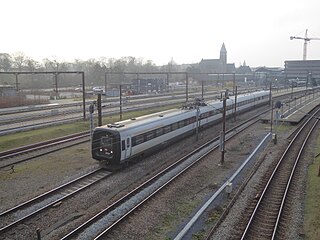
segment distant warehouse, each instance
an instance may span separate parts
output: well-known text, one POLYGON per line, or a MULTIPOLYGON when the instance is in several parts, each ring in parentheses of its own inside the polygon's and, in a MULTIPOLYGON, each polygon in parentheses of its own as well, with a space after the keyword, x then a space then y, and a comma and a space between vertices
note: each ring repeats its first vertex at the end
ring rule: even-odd
POLYGON ((320 60, 296 60, 292 61, 285 61, 285 68, 284 72, 287 80, 306 81, 310 84, 309 85, 315 86, 316 85, 320 85, 320 60))

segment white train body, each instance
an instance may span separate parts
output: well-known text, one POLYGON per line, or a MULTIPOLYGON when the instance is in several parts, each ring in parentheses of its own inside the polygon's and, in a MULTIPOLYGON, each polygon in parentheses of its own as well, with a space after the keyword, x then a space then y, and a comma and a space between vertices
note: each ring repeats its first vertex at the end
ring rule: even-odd
MULTIPOLYGON (((114 124, 110 124, 95 128, 92 139, 92 157, 99 161, 104 161, 108 164, 115 165, 119 165, 133 158, 155 150, 181 138, 184 136, 194 133, 196 129, 198 120, 199 127, 203 127, 221 120, 223 104, 222 101, 213 101, 204 106, 199 106, 199 108, 183 109, 174 109, 119 122, 114 124)), ((246 94, 237 96, 237 112, 246 111, 269 102, 269 92, 263 91, 246 94)), ((234 96, 227 100, 227 107, 226 116, 231 115, 234 111, 234 96)))

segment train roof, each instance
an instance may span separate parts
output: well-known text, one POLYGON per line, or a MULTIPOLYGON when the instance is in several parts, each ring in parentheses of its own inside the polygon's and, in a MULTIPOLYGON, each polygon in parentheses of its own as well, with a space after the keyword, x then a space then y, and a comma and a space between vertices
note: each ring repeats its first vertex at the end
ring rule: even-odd
POLYGON ((139 117, 129 119, 111 124, 108 124, 97 128, 110 129, 112 129, 116 131, 118 130, 122 130, 139 126, 145 126, 149 124, 150 123, 154 123, 158 121, 160 121, 164 119, 168 119, 172 117, 177 117, 177 116, 185 114, 186 112, 190 112, 192 110, 178 109, 169 109, 171 110, 163 111, 159 112, 139 117))
MULTIPOLYGON (((240 101, 241 101, 245 100, 249 98, 253 95, 256 97, 265 96, 269 95, 271 93, 268 91, 256 91, 258 92, 253 92, 242 94, 237 96, 237 100, 240 101)), ((222 107, 222 103, 220 104, 219 105, 220 100, 212 100, 207 102, 209 104, 207 105, 217 104, 219 106, 221 105, 222 107)), ((235 96, 230 96, 227 102, 233 102, 235 100, 235 96)))
MULTIPOLYGON (((99 127, 96 128, 99 129, 107 129, 117 131, 121 131, 136 127, 144 126, 144 127, 151 123, 156 123, 165 119, 169 120, 170 118, 174 117, 178 117, 184 115, 189 112, 191 113, 194 111, 196 111, 195 108, 191 109, 180 109, 176 108, 178 109, 172 109, 151 114, 142 116, 121 121, 115 123, 109 124, 99 127)), ((257 96, 261 96, 269 93, 266 91, 259 91, 261 92, 256 92, 252 93, 244 94, 239 95, 238 97, 243 99, 243 100, 253 95, 257 96)), ((221 108, 223 103, 219 100, 213 100, 208 102, 208 106, 204 107, 205 108, 221 108)), ((235 98, 233 95, 228 102, 232 102, 233 101, 231 100, 235 98)))

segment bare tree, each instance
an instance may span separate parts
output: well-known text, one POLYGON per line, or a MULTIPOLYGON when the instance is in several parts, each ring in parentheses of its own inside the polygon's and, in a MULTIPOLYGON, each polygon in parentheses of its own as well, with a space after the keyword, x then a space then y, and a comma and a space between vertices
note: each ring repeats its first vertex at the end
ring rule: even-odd
POLYGON ((38 62, 28 57, 27 57, 25 61, 26 69, 27 67, 28 71, 34 71, 40 68, 41 68, 41 64, 38 62))
POLYGON ((13 59, 13 66, 19 70, 20 71, 22 71, 23 67, 25 67, 26 59, 26 57, 24 53, 22 52, 18 52, 14 53, 12 57, 13 59))
POLYGON ((9 54, 5 53, 0 53, 0 71, 2 71, 6 72, 11 68, 12 64, 11 56, 9 54))

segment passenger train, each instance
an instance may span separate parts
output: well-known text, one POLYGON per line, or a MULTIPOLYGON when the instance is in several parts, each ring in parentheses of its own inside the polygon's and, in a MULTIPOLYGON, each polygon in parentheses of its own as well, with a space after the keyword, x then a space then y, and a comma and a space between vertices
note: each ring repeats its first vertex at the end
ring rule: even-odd
MULTIPOLYGON (((205 104, 201 104, 185 107, 181 109, 173 109, 127 120, 95 128, 92 137, 92 157, 97 160, 107 165, 116 166, 120 166, 132 159, 154 151, 171 143, 195 132, 197 127, 201 128, 222 120, 223 101, 217 100, 205 104)), ((237 113, 249 110, 269 102, 269 91, 261 91, 237 96, 237 113)), ((234 111, 234 97, 230 97, 226 102, 226 116, 231 115, 234 111)))

